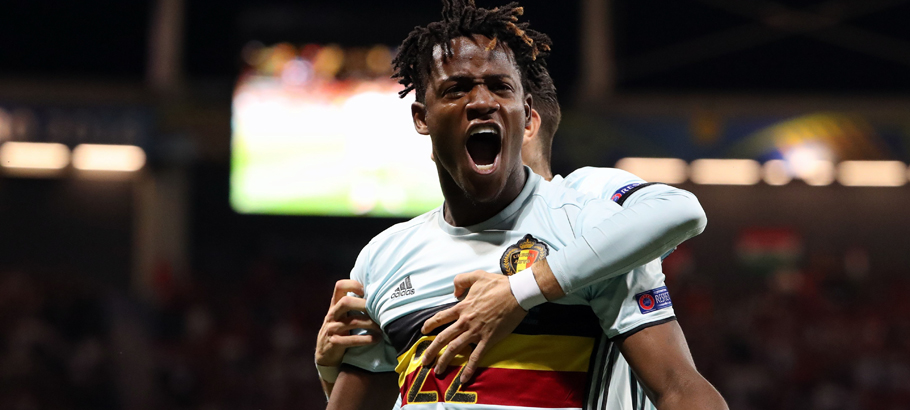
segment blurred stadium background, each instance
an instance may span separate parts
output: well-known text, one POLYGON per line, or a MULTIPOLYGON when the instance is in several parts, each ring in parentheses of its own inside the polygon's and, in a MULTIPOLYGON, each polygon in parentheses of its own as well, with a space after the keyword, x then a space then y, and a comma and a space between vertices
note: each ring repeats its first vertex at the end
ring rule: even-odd
MULTIPOLYGON (((394 99, 395 85, 387 80, 389 59, 411 27, 437 19, 436 1, 133 0, 11 1, 0 4, 0 330, 0 409, 312 409, 325 403, 312 363, 313 344, 335 280, 346 276, 360 248, 384 227, 439 204, 427 141, 410 131, 406 104, 394 99)), ((581 166, 619 166, 650 180, 674 183, 698 195, 710 219, 705 233, 680 247, 664 264, 680 320, 701 371, 736 409, 907 409, 910 402, 910 186, 910 29, 910 2, 897 0, 655 1, 607 0, 525 1, 528 19, 556 42, 550 65, 565 113, 554 147, 554 170, 565 174, 581 166)))

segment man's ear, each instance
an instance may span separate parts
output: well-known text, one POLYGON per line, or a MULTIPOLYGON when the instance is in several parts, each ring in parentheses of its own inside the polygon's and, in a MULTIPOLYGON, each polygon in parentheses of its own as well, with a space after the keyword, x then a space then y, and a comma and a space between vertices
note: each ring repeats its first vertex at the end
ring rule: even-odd
POLYGON ((426 108, 425 104, 415 101, 411 106, 412 116, 415 128, 418 133, 424 135, 429 135, 429 132, 426 120, 426 108))
MULTIPOLYGON (((532 96, 529 92, 525 97, 524 107, 525 111, 526 119, 526 123, 531 121, 532 112, 533 108, 533 98, 532 96)), ((526 125, 526 129, 527 128, 527 124, 526 125)))
POLYGON ((541 125, 541 118, 538 112, 532 109, 531 112, 531 118, 528 122, 525 128, 522 145, 523 149, 536 139, 538 133, 541 125))

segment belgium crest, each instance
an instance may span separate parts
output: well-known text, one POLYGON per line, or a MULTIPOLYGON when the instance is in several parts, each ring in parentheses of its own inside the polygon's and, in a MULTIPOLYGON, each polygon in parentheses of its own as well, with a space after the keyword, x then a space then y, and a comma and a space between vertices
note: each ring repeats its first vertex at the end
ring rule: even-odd
POLYGON ((506 249, 501 258, 500 265, 503 274, 510 276, 529 267, 535 262, 546 258, 548 254, 548 246, 543 242, 538 240, 531 235, 527 234, 515 244, 506 249))

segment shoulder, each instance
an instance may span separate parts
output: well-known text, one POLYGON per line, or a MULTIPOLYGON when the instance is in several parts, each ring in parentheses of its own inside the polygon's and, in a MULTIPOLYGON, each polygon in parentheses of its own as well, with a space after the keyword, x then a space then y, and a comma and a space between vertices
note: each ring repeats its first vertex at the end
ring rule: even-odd
POLYGON ((437 208, 407 221, 395 224, 376 235, 370 242, 370 245, 375 244, 379 245, 405 237, 417 231, 422 227, 434 221, 441 208, 437 208))
POLYGON ((585 193, 563 183, 556 183, 542 180, 538 189, 534 192, 533 197, 535 203, 551 209, 557 209, 567 207, 575 207, 579 208, 583 207, 589 203, 599 198, 585 193))
POLYGON ((603 181, 635 179, 641 180, 642 179, 631 173, 618 168, 598 167, 583 167, 574 171, 567 176, 565 180, 569 183, 577 183, 587 181, 603 181))
POLYGON ((601 198, 609 198, 625 189, 630 189, 637 185, 645 183, 645 181, 633 174, 623 170, 615 168, 583 167, 571 173, 565 178, 564 183, 566 186, 601 198))
POLYGON ((442 209, 439 208, 416 217, 408 221, 395 224, 373 237, 360 253, 364 265, 363 280, 370 283, 376 278, 371 278, 371 268, 382 264, 389 256, 406 247, 409 242, 416 240, 423 240, 427 235, 426 227, 431 227, 436 221, 437 215, 442 209))
POLYGON ((579 225, 588 223, 590 217, 605 218, 621 210, 619 206, 613 202, 560 184, 542 181, 540 188, 534 193, 535 207, 540 207, 543 212, 549 213, 549 217, 563 219, 560 215, 564 215, 573 227, 573 231, 578 231, 579 225))

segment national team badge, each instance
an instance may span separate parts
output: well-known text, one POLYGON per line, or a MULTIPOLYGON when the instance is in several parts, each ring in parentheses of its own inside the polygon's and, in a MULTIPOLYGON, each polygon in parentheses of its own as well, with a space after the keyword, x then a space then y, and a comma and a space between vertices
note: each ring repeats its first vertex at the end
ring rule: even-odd
POLYGON ((518 243, 507 248, 501 258, 501 270, 505 275, 510 276, 527 268, 537 261, 546 258, 548 254, 548 246, 543 242, 538 240, 528 233, 518 243))

